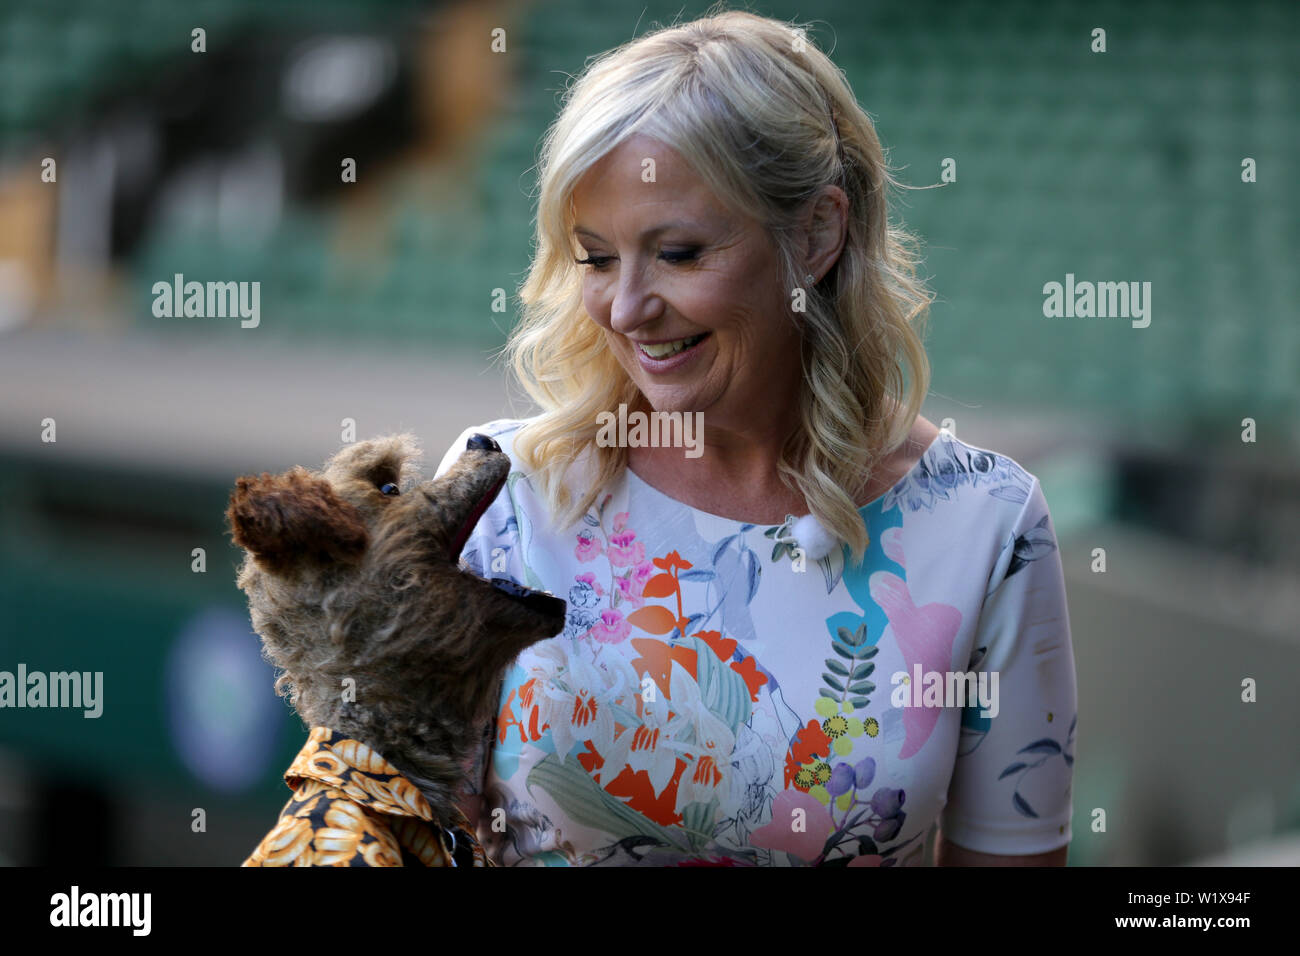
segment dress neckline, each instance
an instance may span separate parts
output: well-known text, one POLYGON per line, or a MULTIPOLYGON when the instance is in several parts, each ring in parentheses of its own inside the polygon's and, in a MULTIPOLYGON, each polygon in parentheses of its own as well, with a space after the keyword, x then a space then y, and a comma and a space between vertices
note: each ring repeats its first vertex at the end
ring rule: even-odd
MULTIPOLYGON (((772 523, 731 518, 715 514, 677 500, 644 480, 629 468, 625 466, 623 470, 629 481, 634 481, 652 494, 673 504, 714 520, 750 525, 756 527, 767 526, 772 523)), ((911 479, 930 456, 942 438, 951 437, 945 429, 941 428, 918 458, 916 464, 897 480, 890 488, 867 503, 858 507, 858 512, 862 513, 876 506, 900 486, 911 479)))

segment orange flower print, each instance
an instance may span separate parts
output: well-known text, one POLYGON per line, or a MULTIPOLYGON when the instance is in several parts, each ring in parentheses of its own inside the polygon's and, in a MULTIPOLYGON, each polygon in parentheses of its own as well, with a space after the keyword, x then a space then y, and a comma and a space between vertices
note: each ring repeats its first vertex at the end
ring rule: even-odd
POLYGON ((631 665, 642 678, 648 674, 655 682, 661 695, 669 696, 672 661, 677 661, 690 675, 695 676, 697 672, 697 655, 695 650, 680 645, 670 646, 662 641, 651 638, 634 638, 630 643, 641 655, 631 661, 631 665))
POLYGON ((668 784, 657 794, 647 770, 633 771, 628 765, 605 789, 612 795, 624 799, 628 806, 652 820, 665 826, 681 825, 683 819, 676 809, 678 789, 683 773, 688 765, 684 760, 677 758, 673 775, 668 784))
POLYGON ((528 670, 531 678, 538 679, 530 696, 534 703, 520 719, 531 723, 535 718, 537 725, 549 728, 557 755, 563 758, 583 739, 607 740, 613 737, 614 722, 612 714, 606 703, 609 699, 604 673, 580 657, 570 658, 561 646, 548 642, 535 646, 528 670))
POLYGON ((830 751, 831 738, 823 731, 819 722, 815 719, 810 719, 805 727, 798 732, 791 746, 790 751, 793 758, 798 764, 805 764, 813 760, 815 756, 827 756, 830 751))
POLYGON ((681 570, 687 570, 693 567, 692 563, 682 558, 677 550, 673 550, 663 558, 653 558, 653 565, 665 571, 670 571, 675 568, 681 570))
POLYGON ((584 729, 595 720, 599 709, 599 703, 595 697, 582 693, 574 694, 573 701, 572 726, 576 730, 584 729))
POLYGON ((498 742, 504 744, 511 726, 517 728, 521 743, 539 740, 549 725, 540 719, 540 710, 536 705, 537 678, 531 678, 518 688, 510 691, 498 717, 498 742), (516 720, 513 703, 517 692, 523 714, 516 720))
POLYGON ((630 766, 633 772, 643 771, 647 772, 655 793, 662 792, 672 778, 678 761, 678 752, 671 742, 667 729, 669 718, 669 702, 663 695, 657 694, 649 701, 638 695, 637 700, 640 706, 641 725, 623 729, 604 750, 611 771, 630 766))
POLYGON ((720 631, 702 630, 693 635, 704 641, 714 652, 721 661, 725 663, 730 661, 737 646, 737 641, 733 639, 723 639, 720 631))
POLYGON ((718 658, 744 679, 752 701, 757 702, 759 689, 768 681, 767 676, 758 672, 756 659, 751 656, 744 657, 739 661, 732 661, 738 643, 734 638, 723 639, 719 631, 704 630, 697 632, 694 636, 699 637, 712 649, 718 658))
MULTIPOLYGON (((787 752, 784 764, 784 770, 783 787, 787 789, 798 785, 794 782, 803 768, 793 757, 791 753, 787 752)), ((806 789, 803 786, 798 789, 806 789)))
POLYGON ((599 772, 606 762, 604 758, 596 751, 592 739, 584 742, 585 751, 577 755, 577 759, 582 767, 599 782, 599 772))
POLYGON ((766 675, 758 672, 756 658, 749 656, 730 664, 731 669, 740 675, 749 689, 751 700, 755 702, 759 700, 759 690, 768 680, 766 675))
POLYGON ((694 676, 686 672, 679 664, 674 664, 670 679, 670 706, 676 715, 667 724, 667 731, 675 740, 692 739, 697 743, 691 747, 697 761, 693 774, 683 780, 679 788, 677 809, 679 813, 686 804, 693 802, 710 802, 718 788, 727 793, 724 783, 732 769, 730 759, 735 746, 735 735, 728 725, 708 708, 694 676))

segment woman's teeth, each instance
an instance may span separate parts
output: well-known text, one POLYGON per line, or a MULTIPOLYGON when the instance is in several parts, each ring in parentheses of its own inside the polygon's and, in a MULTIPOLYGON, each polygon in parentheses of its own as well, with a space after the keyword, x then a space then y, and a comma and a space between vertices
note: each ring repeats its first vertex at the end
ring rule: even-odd
POLYGON ((679 352, 696 344, 706 336, 702 334, 665 343, 655 344, 643 344, 638 347, 649 356, 656 359, 661 359, 679 352))

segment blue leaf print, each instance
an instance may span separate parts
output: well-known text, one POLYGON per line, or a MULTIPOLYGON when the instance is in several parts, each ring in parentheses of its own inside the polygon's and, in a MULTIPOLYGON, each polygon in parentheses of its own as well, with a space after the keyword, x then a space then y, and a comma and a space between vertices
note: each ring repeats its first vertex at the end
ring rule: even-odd
POLYGON ((752 601, 758 590, 761 568, 755 551, 746 548, 745 553, 748 569, 748 592, 747 603, 752 601))
POLYGON ((960 730, 958 752, 958 756, 964 756, 975 751, 987 736, 987 732, 971 729, 963 725, 960 730))
POLYGON ((719 550, 719 559, 715 562, 716 580, 711 583, 711 587, 716 588, 719 598, 716 610, 720 609, 722 629, 728 635, 747 645, 755 640, 755 630, 749 611, 749 589, 747 569, 741 567, 742 555, 735 549, 727 547, 719 550))
POLYGON ((1050 738, 1044 738, 1030 744, 1025 747, 1020 749, 1017 753, 1038 753, 1057 754, 1061 753, 1061 748, 1059 744, 1050 738))
POLYGON ((1016 762, 1009 766, 1001 773, 997 779, 999 780, 1003 779, 1013 773, 1026 767, 1028 765, 1023 762, 1016 762))
POLYGON ((1013 794, 1013 803, 1016 809, 1022 814, 1028 817, 1035 818, 1039 816, 1018 792, 1013 794))
POLYGON ((1022 504, 1028 499, 1028 490, 1019 486, 1013 485, 1005 485, 990 491, 992 496, 1000 499, 1018 504, 1022 504))
POLYGON ((845 565, 847 560, 846 555, 847 549, 843 545, 840 550, 834 551, 829 555, 817 560, 823 573, 828 595, 832 592, 843 576, 845 565))
POLYGON ((1048 515, 1045 514, 1036 525, 1015 539, 1013 556, 1003 580, 1024 567, 1031 561, 1039 559, 1056 550, 1056 544, 1051 532, 1047 529, 1048 515))
POLYGON ((678 579, 692 581, 712 581, 716 576, 715 571, 704 569, 694 569, 679 572, 678 579))

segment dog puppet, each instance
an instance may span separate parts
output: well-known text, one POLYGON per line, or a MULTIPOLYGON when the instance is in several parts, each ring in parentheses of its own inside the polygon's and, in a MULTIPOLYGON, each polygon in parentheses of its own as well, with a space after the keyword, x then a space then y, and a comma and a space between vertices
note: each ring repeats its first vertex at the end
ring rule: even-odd
POLYGON ((523 649, 564 629, 565 601, 502 578, 485 580, 459 566, 459 555, 471 531, 506 481, 511 462, 490 437, 473 435, 458 461, 437 480, 421 480, 413 464, 420 454, 414 437, 404 433, 346 446, 316 474, 298 466, 278 476, 239 477, 226 512, 233 539, 246 553, 236 581, 248 598, 253 629, 262 637, 264 654, 277 669, 276 691, 288 697, 310 731, 308 741, 284 776, 293 792, 276 825, 242 865, 247 866, 492 866, 456 804, 480 729, 489 717, 503 672, 523 649))

